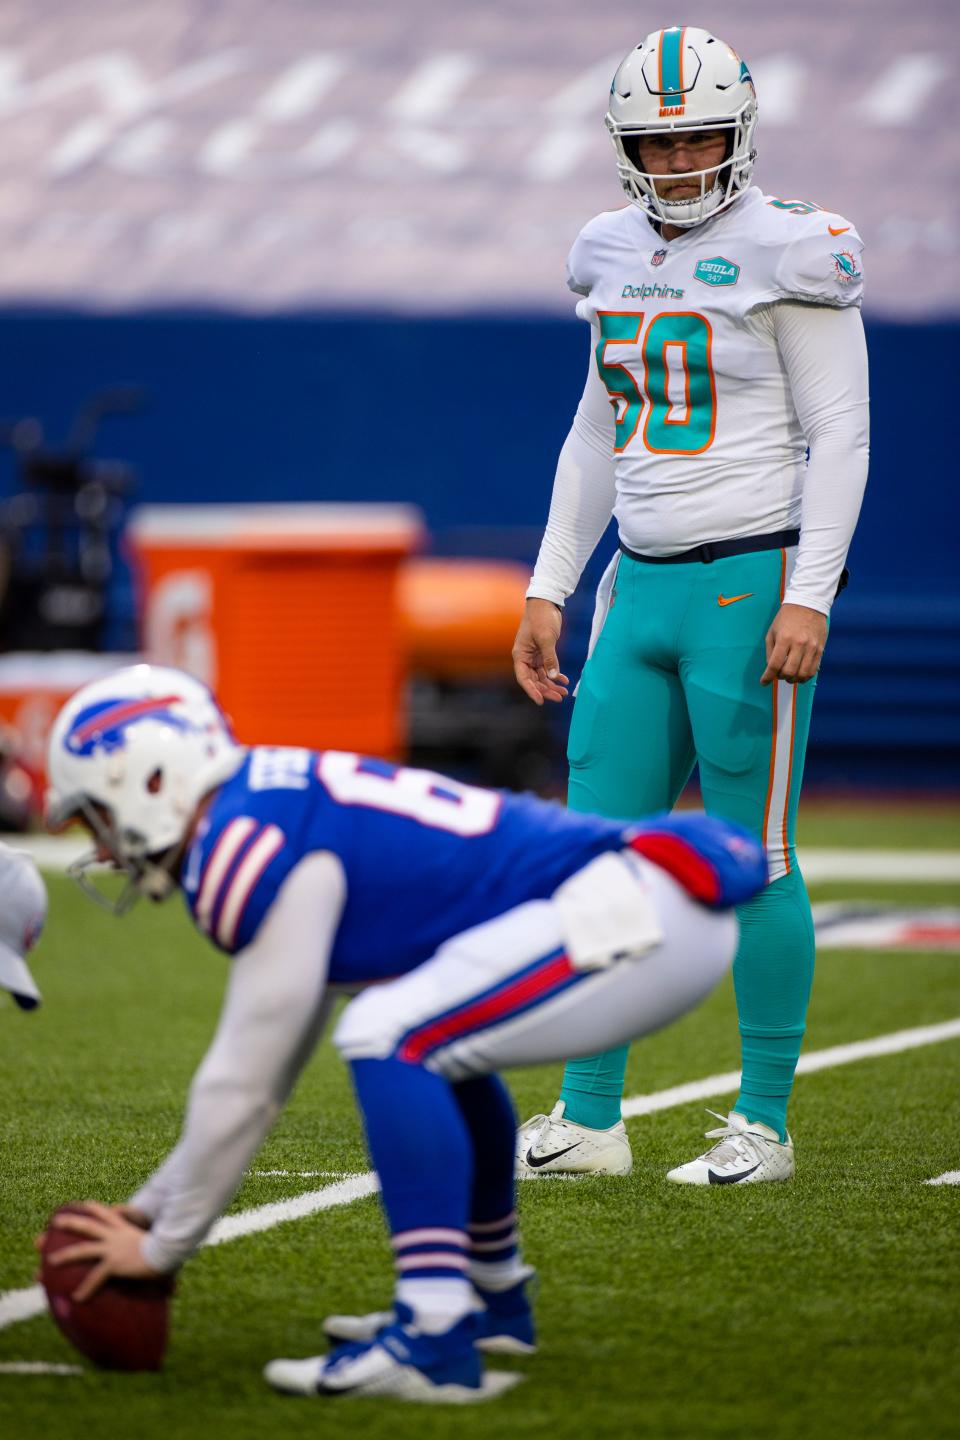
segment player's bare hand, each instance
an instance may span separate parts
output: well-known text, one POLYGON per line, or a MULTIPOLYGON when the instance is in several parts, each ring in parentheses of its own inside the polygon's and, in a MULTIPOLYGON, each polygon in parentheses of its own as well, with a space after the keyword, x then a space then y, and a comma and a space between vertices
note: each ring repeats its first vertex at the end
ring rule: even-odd
MULTIPOLYGON (((103 1208, 114 1211, 116 1215, 121 1215, 133 1225, 137 1225, 138 1230, 149 1230, 153 1222, 150 1217, 133 1205, 126 1204, 101 1206, 98 1201, 92 1200, 87 1203, 92 1207, 103 1208)), ((38 1236, 33 1237, 33 1249, 43 1251, 43 1243, 46 1239, 46 1230, 42 1230, 38 1236)))
POLYGON ((141 1210, 127 1203, 120 1203, 109 1207, 113 1212, 119 1215, 140 1229, 145 1231, 150 1229, 153 1221, 141 1210))
POLYGON ((144 1279, 157 1278, 159 1273, 146 1263, 142 1256, 143 1227, 132 1223, 119 1213, 121 1207, 110 1207, 91 1201, 85 1203, 86 1213, 59 1214, 57 1221, 59 1227, 70 1230, 85 1238, 75 1245, 66 1246, 50 1257, 49 1262, 53 1266, 88 1261, 96 1262, 71 1297, 79 1303, 91 1298, 111 1276, 144 1279))
POLYGON ((526 609, 515 639, 512 654, 517 682, 533 702, 541 706, 547 699, 557 704, 567 696, 568 677, 560 672, 556 649, 562 623, 560 608, 544 599, 531 599, 526 602, 526 609))
POLYGON ((827 619, 820 611, 794 604, 783 604, 773 622, 765 639, 767 664, 760 681, 761 685, 768 685, 779 679, 791 683, 806 683, 817 673, 827 637, 827 619))

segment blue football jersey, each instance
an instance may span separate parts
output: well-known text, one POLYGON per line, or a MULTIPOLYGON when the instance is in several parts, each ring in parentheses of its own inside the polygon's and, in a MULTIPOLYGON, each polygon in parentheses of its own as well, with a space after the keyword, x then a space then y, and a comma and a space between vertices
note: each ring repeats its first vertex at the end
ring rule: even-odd
POLYGON ((326 850, 338 856, 346 876, 346 899, 331 955, 330 980, 350 984, 397 976, 426 961, 448 938, 526 901, 549 897, 559 885, 596 855, 632 843, 645 854, 648 840, 660 849, 650 857, 670 870, 682 852, 682 869, 698 874, 706 903, 732 904, 717 875, 725 863, 738 886, 760 887, 745 875, 744 854, 760 848, 736 828, 700 817, 667 817, 637 827, 573 811, 539 799, 468 786, 436 774, 343 752, 261 747, 252 748, 240 770, 216 792, 194 835, 181 875, 184 892, 196 925, 228 954, 250 944, 287 875, 306 854, 326 850), (697 820, 710 829, 709 845, 697 845, 697 820), (734 847, 725 849, 716 827, 734 836, 734 847))

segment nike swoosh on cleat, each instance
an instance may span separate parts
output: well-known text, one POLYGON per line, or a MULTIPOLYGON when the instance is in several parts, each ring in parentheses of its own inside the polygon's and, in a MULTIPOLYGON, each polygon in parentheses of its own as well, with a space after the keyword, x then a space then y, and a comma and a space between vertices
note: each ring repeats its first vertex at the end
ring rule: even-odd
POLYGON ((837 227, 833 227, 828 224, 828 231, 833 236, 838 236, 850 230, 851 226, 837 227))
POLYGON ((553 1160, 559 1158, 578 1146, 580 1142, 574 1142, 573 1144, 558 1151, 542 1156, 535 1156, 531 1148, 527 1153, 525 1158, 526 1164, 535 1169, 543 1166, 553 1160))
POLYGON ((718 605, 722 607, 735 603, 740 600, 747 598, 752 598, 754 592, 747 592, 747 593, 732 597, 725 597, 721 595, 717 596, 718 605))
POLYGON ((745 1171, 727 1175, 721 1175, 715 1172, 711 1169, 708 1169, 708 1179, 710 1184, 727 1184, 736 1183, 743 1180, 760 1168, 761 1161, 756 1164, 756 1165, 745 1171))

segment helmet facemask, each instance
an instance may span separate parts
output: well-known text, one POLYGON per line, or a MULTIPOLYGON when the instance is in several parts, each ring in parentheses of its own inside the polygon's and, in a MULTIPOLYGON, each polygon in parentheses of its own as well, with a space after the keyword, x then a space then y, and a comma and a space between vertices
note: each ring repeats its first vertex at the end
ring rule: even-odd
POLYGON ((103 908, 118 916, 125 915, 142 895, 158 903, 170 897, 176 889, 178 869, 188 837, 156 855, 139 854, 144 838, 137 832, 121 832, 107 807, 95 804, 85 795, 70 818, 81 819, 93 838, 93 848, 77 858, 67 867, 67 873, 87 895, 103 908), (99 887, 90 870, 100 871, 106 863, 126 874, 127 880, 118 895, 114 896, 99 887), (104 861, 104 852, 110 856, 109 862, 104 861))
POLYGON ((632 127, 614 122, 608 113, 606 122, 617 156, 617 170, 621 185, 630 200, 645 210, 657 222, 684 228, 698 224, 731 204, 749 183, 756 152, 752 148, 752 137, 756 122, 756 105, 748 106, 738 117, 684 126, 656 127, 632 127), (726 133, 726 155, 719 165, 705 169, 656 175, 642 168, 639 152, 642 138, 659 134, 674 135, 721 130, 726 133), (657 191, 656 182, 691 180, 699 185, 699 195, 673 201, 663 198, 657 191))

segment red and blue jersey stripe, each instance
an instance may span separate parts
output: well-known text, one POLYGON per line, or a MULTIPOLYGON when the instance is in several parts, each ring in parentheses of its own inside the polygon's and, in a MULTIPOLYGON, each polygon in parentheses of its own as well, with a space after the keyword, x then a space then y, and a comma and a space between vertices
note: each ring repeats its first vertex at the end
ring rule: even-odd
POLYGON ((396 1050, 397 1058, 413 1063, 422 1063, 437 1051, 461 1039, 518 1017, 548 999, 553 998, 585 978, 585 972, 576 970, 563 950, 556 950, 466 1001, 418 1025, 402 1037, 396 1050))
POLYGON ((223 949, 229 952, 235 950, 247 908, 263 874, 285 844, 285 834, 274 824, 261 824, 251 816, 239 816, 226 825, 213 844, 199 873, 196 895, 192 907, 197 924, 223 949))

